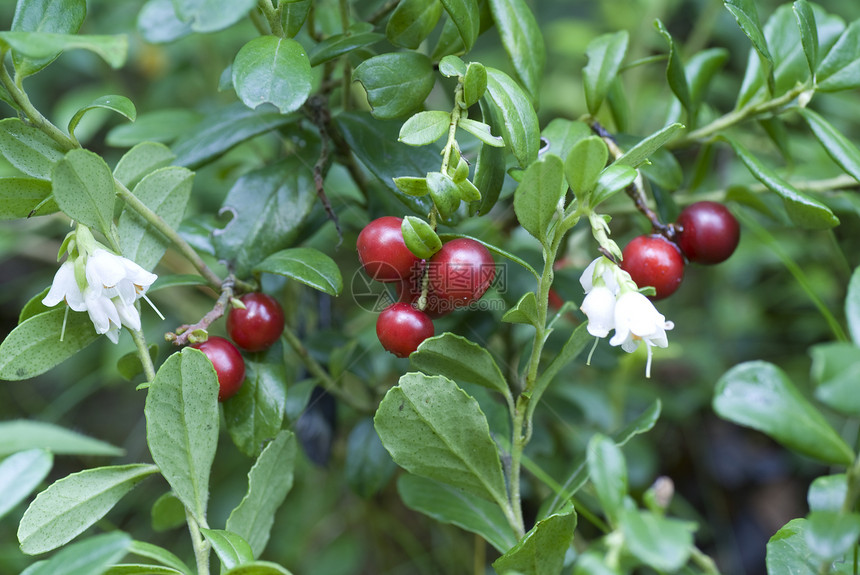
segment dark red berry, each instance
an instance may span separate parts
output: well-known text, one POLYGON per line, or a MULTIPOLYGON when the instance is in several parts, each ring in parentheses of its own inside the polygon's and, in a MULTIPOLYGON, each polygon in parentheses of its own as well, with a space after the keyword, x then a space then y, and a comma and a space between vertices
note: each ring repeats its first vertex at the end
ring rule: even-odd
POLYGON ((657 293, 651 298, 655 300, 664 298, 674 293, 681 283, 684 272, 684 258, 676 245, 662 236, 654 235, 636 237, 624 248, 621 266, 627 272, 640 288, 650 286, 654 287, 657 293))
MULTIPOLYGON (((404 280, 395 284, 398 301, 410 304, 417 309, 419 299, 422 291, 421 286, 422 279, 420 273, 414 277, 404 280)), ((428 289, 427 300, 424 311, 432 319, 436 319, 445 315, 453 311, 453 307, 441 299, 430 289, 428 289)))
POLYGON ((245 366, 243 358, 235 346, 227 339, 211 335, 207 341, 191 346, 203 352, 212 363, 215 369, 219 384, 218 401, 224 401, 236 394, 244 381, 245 373, 245 366))
POLYGON ((679 230, 677 241, 680 248, 689 261, 702 264, 714 264, 722 262, 730 257, 739 243, 740 229, 738 221, 724 205, 716 202, 702 201, 687 206, 680 214, 677 223, 679 230))
POLYGON ((415 351, 424 340, 434 335, 434 326, 429 316, 425 313, 414 308, 410 304, 401 302, 393 304, 384 310, 377 319, 376 330, 379 341, 386 350, 401 358, 405 358, 415 351))
POLYGON ((428 261, 429 286, 431 291, 446 308, 454 309, 466 306, 480 299, 491 284, 495 276, 495 264, 489 251, 481 244, 474 240, 466 238, 459 238, 448 242, 428 261))
POLYGON ((381 282, 390 282, 399 281, 410 277, 420 265, 421 260, 410 251, 404 241, 401 230, 402 219, 391 216, 385 216, 370 222, 359 234, 356 246, 359 258, 365 271, 371 278, 381 282))
POLYGON ((240 298, 246 309, 233 307, 228 314, 226 322, 226 328, 230 337, 237 346, 244 350, 253 352, 262 351, 268 348, 279 339, 283 331, 285 322, 282 307, 274 297, 261 293, 248 293, 240 298))

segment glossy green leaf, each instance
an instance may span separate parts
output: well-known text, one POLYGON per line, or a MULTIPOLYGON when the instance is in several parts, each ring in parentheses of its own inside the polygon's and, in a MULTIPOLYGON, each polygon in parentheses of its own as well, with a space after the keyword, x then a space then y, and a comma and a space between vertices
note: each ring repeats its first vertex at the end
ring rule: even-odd
MULTIPOLYGON (((352 51, 372 45, 382 40, 386 37, 381 34, 369 31, 372 27, 368 26, 368 31, 361 31, 355 30, 345 34, 338 34, 325 39, 308 52, 308 56, 311 66, 315 66, 335 59, 352 51)), ((292 77, 290 76, 288 81, 292 82, 292 77)))
POLYGON ((53 454, 46 450, 37 448, 18 452, 7 457, 0 462, 0 492, 4 493, 0 503, 0 519, 4 516, 22 501, 28 497, 41 483, 51 470, 53 463, 53 454))
POLYGON ((546 51, 542 34, 532 11, 524 0, 489 0, 490 8, 503 45, 517 75, 535 103, 539 101, 541 79, 545 65, 546 51))
POLYGON ((377 118, 393 118, 402 116, 419 108, 431 91, 435 82, 431 60, 424 55, 416 52, 395 52, 379 55, 364 61, 354 70, 353 77, 365 88, 372 113, 377 118))
POLYGON ((202 33, 213 32, 227 28, 243 19, 256 4, 255 0, 173 0, 177 16, 181 21, 190 23, 193 31, 202 33))
POLYGON ((410 196, 420 197, 429 194, 430 191, 425 177, 401 177, 393 179, 394 183, 399 191, 410 196))
POLYGON ((543 130, 541 136, 548 143, 547 152, 558 156, 561 158, 567 158, 574 146, 581 140, 592 135, 591 129, 586 123, 578 121, 573 121, 561 118, 555 118, 543 130))
POLYGON ((641 561, 659 571, 675 572, 688 562, 693 546, 693 534, 695 524, 676 519, 663 517, 648 511, 632 509, 624 511, 620 518, 621 527, 626 549, 641 561))
POLYGON ((241 452, 250 457, 258 457, 265 442, 275 437, 281 428, 284 414, 288 373, 283 362, 259 362, 245 358, 245 380, 235 396, 223 403, 223 408, 227 430, 234 443, 241 452))
POLYGON ((588 63, 583 69, 583 81, 587 106, 589 111, 593 115, 597 114, 609 90, 611 82, 618 76, 621 64, 625 56, 629 39, 629 33, 623 30, 610 34, 605 34, 596 38, 589 43, 586 52, 588 63))
POLYGON ((667 81, 672 91, 687 112, 689 118, 695 118, 696 114, 696 110, 691 96, 683 61, 681 59, 680 50, 674 39, 661 21, 657 19, 654 24, 659 33, 663 36, 669 46, 669 55, 666 72, 667 81))
POLYGON ((396 46, 412 49, 416 49, 430 34, 440 19, 443 7, 439 0, 404 0, 399 2, 389 18, 386 28, 386 35, 389 41, 396 46))
POLYGON ((506 311, 502 318, 502 321, 512 323, 518 323, 531 325, 537 327, 539 324, 539 319, 536 300, 534 292, 526 292, 520 299, 514 307, 506 311))
POLYGON ((125 63, 128 51, 128 37, 124 35, 80 35, 59 33, 0 31, 0 45, 4 44, 9 46, 20 55, 30 60, 40 62, 51 61, 60 53, 68 50, 81 49, 90 51, 98 55, 113 68, 121 68, 125 63))
POLYGON ((856 179, 860 179, 860 150, 843 134, 822 116, 807 108, 802 108, 798 110, 829 156, 846 172, 856 179))
POLYGON ((25 124, 17 118, 7 118, 0 121, 0 154, 13 166, 27 175, 42 180, 50 180, 52 172, 56 164, 64 158, 64 152, 58 144, 40 130, 32 126, 25 124))
POLYGON ((812 458, 830 463, 847 465, 853 461, 854 455, 851 449, 833 429, 821 413, 801 395, 782 370, 775 365, 759 361, 753 361, 737 365, 725 373, 718 381, 712 406, 719 416, 735 423, 761 431, 787 447, 812 458))
POLYGON ((764 33, 761 26, 754 0, 723 0, 725 6, 735 19, 744 33, 750 40, 759 57, 760 63, 771 92, 774 86, 773 67, 773 62, 764 33))
POLYGON ((463 119, 458 122, 458 127, 478 138, 484 144, 494 147, 503 148, 505 145, 503 138, 499 136, 493 136, 491 127, 488 124, 468 119, 463 119))
POLYGON ((820 476, 814 479, 808 490, 807 498, 808 506, 811 511, 825 511, 836 512, 840 511, 844 502, 848 487, 846 474, 839 474, 820 476))
POLYGON ((253 552, 249 544, 240 536, 229 531, 208 529, 201 528, 201 532, 212 547, 222 564, 224 569, 230 569, 239 565, 250 562, 254 560, 253 552))
POLYGON ((385 447, 400 466, 414 474, 439 481, 504 506, 508 506, 505 482, 498 453, 489 433, 487 420, 476 401, 446 377, 425 375, 420 373, 407 373, 400 378, 399 384, 388 391, 380 404, 374 419, 376 430, 385 447))
POLYGON ((209 494, 209 476, 217 445, 219 426, 219 412, 217 399, 219 387, 214 367, 204 353, 188 346, 171 356, 162 364, 148 390, 144 412, 147 420, 147 440, 152 457, 176 495, 186 506, 189 512, 198 522, 204 524, 209 494))
POLYGON ((499 128, 504 139, 520 166, 524 169, 536 160, 540 145, 538 120, 534 109, 527 95, 509 76, 494 68, 487 67, 488 77, 487 91, 488 103, 494 106, 501 120, 499 128))
POLYGON ((275 515, 293 484, 293 471, 296 454, 296 443, 294 434, 283 429, 265 448, 248 474, 248 491, 240 503, 231 513, 226 523, 226 529, 243 537, 251 547, 254 557, 260 557, 268 542, 275 515))
POLYGON ((801 227, 809 229, 825 229, 833 227, 839 224, 839 220, 827 206, 808 195, 800 191, 763 164, 760 160, 748 152, 744 147, 734 140, 728 140, 735 152, 753 176, 782 198, 786 209, 793 222, 801 227))
POLYGON ((186 519, 185 508, 182 502, 171 492, 166 492, 153 503, 150 513, 151 517, 151 524, 154 531, 161 532, 181 527, 186 525, 186 519))
POLYGON ((606 164, 609 153, 607 146, 599 136, 591 136, 578 141, 564 160, 564 174, 568 184, 573 191, 580 203, 587 204, 589 196, 606 164))
POLYGON ((457 185, 450 176, 437 171, 427 172, 426 180, 430 196, 439 212, 444 219, 450 218, 457 210, 461 201, 460 193, 457 185))
POLYGON ((233 84, 240 99, 251 109, 255 109, 262 104, 267 103, 274 105, 283 114, 298 110, 307 99, 311 91, 311 65, 303 46, 294 40, 269 36, 261 36, 246 43, 238 52, 232 66, 233 84))
POLYGON ((134 123, 121 124, 112 128, 107 134, 105 139, 108 145, 118 147, 128 147, 147 143, 154 146, 156 142, 169 143, 190 131, 201 121, 201 114, 193 110, 176 108, 174 109, 164 109, 138 115, 134 123))
POLYGON ((796 0, 792 6, 800 33, 801 41, 811 73, 815 73, 818 65, 818 55, 819 45, 818 30, 813 10, 810 4, 807 0, 796 0))
POLYGON ((852 341, 860 347, 860 268, 855 268, 848 285, 845 303, 845 314, 852 341))
POLYGON ((340 271, 335 262, 327 255, 313 248, 290 248, 273 254, 255 266, 253 270, 256 273, 270 273, 288 277, 318 290, 334 296, 339 295, 343 287, 343 283, 340 271))
POLYGON ((448 332, 425 340, 409 358, 412 367, 431 375, 441 375, 451 380, 477 384, 508 396, 510 392, 506 381, 493 357, 485 348, 460 336, 448 332))
POLYGON ((398 140, 406 144, 413 146, 423 146, 432 143, 436 141, 448 132, 451 119, 449 113, 441 111, 427 111, 420 112, 412 116, 405 122, 401 128, 398 140))
POLYGON ((55 212, 59 209, 55 201, 51 200, 52 189, 50 183, 40 179, 17 177, 2 177, 0 181, 0 220, 8 220, 48 214, 55 212))
POLYGON ((860 349, 854 343, 840 342, 833 342, 812 347, 810 351, 813 360, 811 372, 813 378, 816 382, 815 397, 836 411, 851 416, 860 416, 860 398, 856 392, 856 383, 860 374, 860 349))
POLYGON ((156 545, 140 541, 133 541, 128 550, 129 554, 153 560, 158 562, 165 566, 172 568, 179 572, 189 574, 191 573, 187 565, 173 553, 163 548, 156 545))
POLYGON ((156 466, 145 464, 131 464, 122 466, 95 468, 72 474, 57 481, 35 498, 22 518, 18 528, 18 539, 22 552, 33 555, 46 552, 57 548, 67 543, 103 517, 134 487, 142 480, 159 471, 156 466))
POLYGON ((517 572, 526 575, 538 575, 552 573, 560 573, 564 565, 564 560, 573 538, 577 520, 575 512, 571 511, 566 513, 554 514, 537 522, 533 528, 512 548, 493 563, 493 567, 497 573, 517 572))
POLYGON ((808 528, 808 523, 806 519, 801 518, 791 520, 772 536, 767 544, 766 551, 766 559, 767 571, 769 575, 818 575, 820 565, 813 558, 806 542, 806 532, 808 528))
POLYGON ((438 236, 429 224, 422 220, 413 216, 405 216, 401 225, 403 237, 407 247, 420 259, 428 259, 442 248, 442 243, 438 236))
POLYGON ((616 164, 629 166, 633 168, 638 168, 647 162, 648 158, 650 157, 675 136, 676 133, 684 128, 684 125, 679 123, 673 123, 650 135, 644 138, 631 148, 615 161, 616 164))
POLYGON ((42 302, 50 290, 49 286, 34 296, 24 305, 19 314, 18 324, 22 323, 28 319, 36 315, 49 311, 52 308, 45 306, 42 302))
POLYGON ((481 25, 480 16, 480 12, 477 0, 440 0, 444 8, 458 32, 466 52, 470 51, 479 34, 481 25))
POLYGON ((609 166, 602 171, 599 177, 590 199, 590 204, 594 207, 621 191, 631 184, 637 178, 637 171, 626 165, 615 163, 609 166))
POLYGON ((121 559, 127 552, 132 540, 130 536, 120 531, 93 536, 75 543, 64 548, 48 560, 37 563, 35 567, 27 570, 25 575, 102 575, 108 567, 121 559))
POLYGON ((225 572, 223 575, 292 575, 290 571, 277 564, 265 561, 257 561, 238 566, 225 572))
MULTIPOLYGON (((174 229, 178 228, 183 218, 191 193, 194 173, 184 167, 170 166, 152 172, 143 178, 133 190, 134 195, 153 212, 174 229)), ((117 228, 121 250, 124 256, 134 261, 146 270, 152 270, 161 259, 170 244, 160 233, 154 230, 151 226, 136 210, 126 207, 121 214, 117 228)))
POLYGON ((485 66, 477 62, 471 62, 468 66, 465 74, 463 78, 463 99, 466 106, 470 107, 479 102, 480 98, 484 95, 487 85, 487 72, 485 66))
POLYGON ((14 381, 32 378, 53 368, 95 341, 99 337, 86 313, 69 311, 66 319, 66 307, 64 305, 50 311, 31 317, 14 328, 0 345, 0 379, 14 381), (66 328, 63 333, 64 319, 66 328), (63 339, 59 340, 62 331, 63 339))
POLYGON ((129 189, 133 189, 146 175, 158 169, 170 165, 176 157, 164 144, 153 142, 144 142, 136 145, 122 156, 113 171, 114 177, 129 189))
POLYGON ((193 170, 216 159, 237 145, 258 135, 280 128, 287 124, 295 122, 301 117, 297 114, 285 115, 273 111, 257 112, 237 102, 209 114, 201 121, 196 129, 189 131, 188 135, 177 141, 172 148, 177 157, 175 163, 193 170))
POLYGON ((577 558, 574 569, 573 575, 619 575, 618 571, 607 566, 605 562, 605 558, 603 553, 592 550, 581 554, 577 558))
POLYGON ((109 235, 112 227, 115 196, 114 181, 110 169, 100 156, 87 150, 76 149, 69 152, 54 168, 52 182, 54 198, 61 210, 74 220, 109 235))
MULTIPOLYGON (((496 203, 503 187, 506 174, 505 148, 488 145, 482 145, 477 157, 473 178, 473 182, 481 194, 481 201, 476 209, 479 215, 487 215, 496 203)), ((498 111, 483 97, 479 102, 485 124, 489 125, 492 133, 501 134, 503 121, 498 111)))
POLYGON ((138 13, 137 28, 144 40, 153 44, 168 43, 189 35, 192 31, 190 23, 184 22, 178 18, 172 0, 147 0, 143 5, 138 13))
MULTIPOLYGON (((69 34, 77 34, 86 16, 86 0, 22 0, 17 3, 13 20, 11 26, 11 31, 22 32, 35 32, 69 34)), ((13 53, 13 62, 16 70, 22 78, 38 72, 59 56, 60 50, 53 54, 37 59, 24 58, 20 53, 13 53)))
POLYGON ((503 553, 513 547, 517 540, 501 509, 495 504, 440 482, 410 474, 404 474, 399 477, 397 484, 398 492, 405 505, 409 508, 429 516, 438 521, 455 525, 470 532, 479 534, 499 552, 503 553))
POLYGON ((548 153, 539 161, 533 163, 526 170, 514 196, 514 208, 518 221, 531 235, 543 243, 547 242, 549 226, 559 209, 559 202, 564 197, 565 189, 563 175, 564 167, 561 159, 554 155, 548 153))
POLYGON ((697 108, 708 92, 709 87, 713 79, 729 59, 729 51, 724 48, 711 48, 696 53, 690 56, 685 66, 685 70, 689 86, 690 94, 693 104, 697 108))
POLYGON ((289 37, 293 37, 297 35, 307 19, 312 4, 312 0, 301 0, 292 2, 279 2, 278 10, 280 11, 280 17, 282 26, 289 37))
POLYGON ((29 420, 14 420, 0 422, 0 457, 5 457, 21 451, 33 449, 43 449, 59 455, 109 456, 113 457, 123 455, 124 451, 105 442, 85 436, 70 430, 48 423, 29 420))
POLYGON ((818 66, 816 77, 816 90, 824 92, 833 92, 860 87, 860 20, 854 20, 845 30, 818 66))
POLYGON ((69 133, 74 137, 74 131, 80 121, 89 110, 98 109, 105 109, 113 111, 121 115, 134 122, 137 116, 137 112, 133 102, 124 96, 116 95, 111 95, 98 98, 89 104, 78 110, 69 121, 68 128, 69 133))
POLYGON ((453 55, 447 55, 440 60, 439 65, 439 72, 446 77, 466 76, 467 68, 465 63, 460 57, 453 55))
POLYGON ((360 496, 367 499, 373 496, 383 489, 398 468, 382 444, 373 426, 372 418, 364 418, 354 426, 348 437, 344 472, 349 486, 360 496))
POLYGON ((587 460, 590 479, 594 487, 603 510, 612 525, 617 524, 624 507, 624 501, 627 496, 628 483, 626 463, 623 454, 614 441, 607 437, 596 433, 589 441, 587 449, 587 460))
POLYGON ((809 514, 804 535, 808 549, 821 561, 832 561, 848 553, 857 542, 860 537, 860 514, 854 513, 842 513, 830 511, 814 511, 809 514))

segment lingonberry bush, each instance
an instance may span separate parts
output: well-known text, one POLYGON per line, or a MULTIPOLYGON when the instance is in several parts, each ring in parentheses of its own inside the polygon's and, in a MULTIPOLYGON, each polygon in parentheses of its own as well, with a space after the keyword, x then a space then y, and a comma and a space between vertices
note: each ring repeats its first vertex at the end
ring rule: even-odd
POLYGON ((783 3, 752 0, 578 3, 513 0, 157 0, 21 0, 1 6, 0 239, 3 324, 0 366, 0 571, 48 574, 498 573, 514 575, 658 573, 859 573, 860 277, 857 267, 860 110, 860 6, 839 0, 783 3))

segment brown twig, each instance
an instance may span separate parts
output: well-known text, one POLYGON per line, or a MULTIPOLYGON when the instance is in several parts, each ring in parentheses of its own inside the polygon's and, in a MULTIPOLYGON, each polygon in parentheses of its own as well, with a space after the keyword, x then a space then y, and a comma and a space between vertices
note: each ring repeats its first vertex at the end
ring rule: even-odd
POLYGON ((313 176, 316 191, 329 219, 334 223, 338 236, 338 247, 343 242, 343 236, 339 221, 324 190, 324 174, 330 161, 329 136, 326 127, 332 119, 324 98, 317 96, 311 97, 306 106, 306 110, 310 116, 312 121, 319 130, 321 141, 320 155, 313 167, 313 176))
POLYGON ((177 346, 182 346, 197 342, 192 339, 196 339, 195 332, 202 330, 207 330, 211 324, 219 318, 224 315, 234 296, 234 291, 235 279, 232 274, 223 280, 221 287, 221 294, 212 309, 208 312, 195 324, 185 324, 178 327, 175 332, 169 332, 165 335, 165 339, 177 346))

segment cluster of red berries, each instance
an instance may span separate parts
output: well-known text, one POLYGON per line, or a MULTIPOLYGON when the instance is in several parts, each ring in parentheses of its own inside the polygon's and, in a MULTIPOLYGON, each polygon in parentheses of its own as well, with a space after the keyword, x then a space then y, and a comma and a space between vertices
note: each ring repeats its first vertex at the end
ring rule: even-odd
POLYGON ((624 249, 621 266, 640 287, 653 286, 656 292, 652 299, 662 299, 674 293, 680 285, 683 278, 685 261, 708 265, 722 262, 732 255, 739 242, 740 230, 738 222, 725 206, 716 202, 705 201, 692 204, 682 211, 673 227, 675 231, 674 242, 659 234, 635 237, 624 249))
POLYGON ((469 305, 481 298, 495 278, 495 265, 489 252, 483 245, 472 239, 460 238, 447 242, 429 259, 423 260, 414 255, 406 245, 401 231, 402 219, 386 215, 371 222, 359 234, 356 245, 360 262, 368 276, 377 281, 395 284, 398 301, 385 309, 377 319, 376 330, 379 341, 386 350, 399 357, 407 357, 426 339, 433 336, 435 332, 432 320, 469 305), (425 284, 427 293, 423 310, 418 307, 425 284))
POLYGON ((245 364, 241 354, 237 347, 248 352, 256 352, 263 351, 275 343, 281 336, 285 323, 283 309, 276 299, 266 294, 256 292, 243 295, 240 300, 246 308, 232 307, 227 316, 226 329, 231 340, 216 336, 211 336, 205 341, 191 346, 204 352, 215 368, 219 384, 218 400, 222 402, 237 394, 245 378, 245 364))

